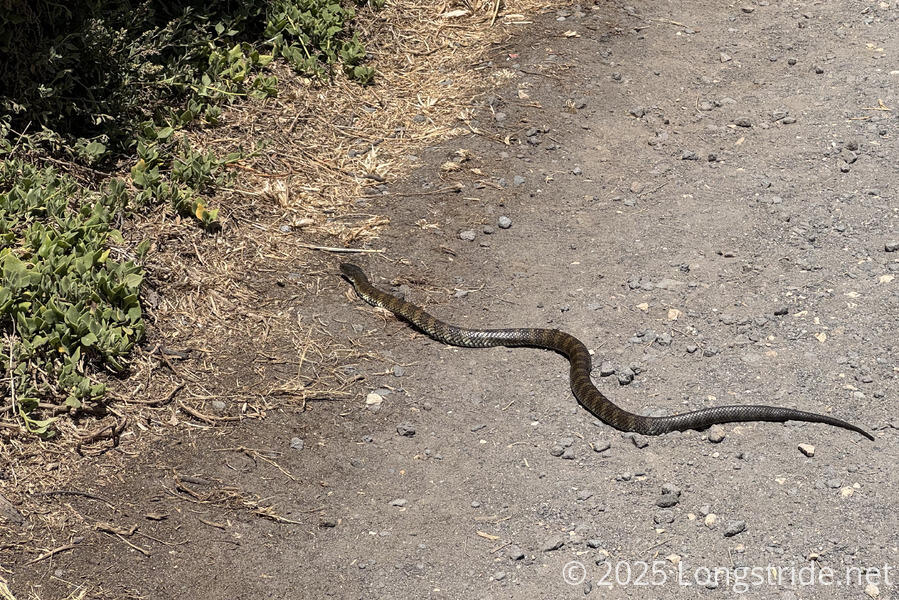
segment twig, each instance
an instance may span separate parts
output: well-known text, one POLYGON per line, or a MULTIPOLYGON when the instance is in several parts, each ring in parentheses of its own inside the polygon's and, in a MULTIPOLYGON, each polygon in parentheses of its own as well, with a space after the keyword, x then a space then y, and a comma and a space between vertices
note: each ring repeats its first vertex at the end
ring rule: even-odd
POLYGON ((144 400, 130 399, 128 402, 154 407, 162 406, 168 404, 175 396, 178 392, 184 388, 187 383, 182 382, 177 385, 162 399, 144 400))
POLYGON ((76 537, 70 543, 48 551, 29 561, 25 564, 30 565, 51 557, 62 552, 74 549, 77 545, 83 541, 84 537, 76 537))
POLYGON ((494 25, 497 18, 498 14, 500 8, 501 0, 496 0, 493 10, 490 23, 490 28, 494 25))
POLYGON ((218 417, 204 414, 190 407, 179 401, 178 405, 180 409, 192 416, 211 425, 213 425, 220 421, 232 422, 241 420, 241 417, 218 417))
POLYGON ((338 247, 319 246, 303 243, 298 243, 298 247, 314 250, 339 253, 383 253, 387 249, 362 249, 338 247))
POLYGON ((90 493, 84 492, 77 490, 62 489, 58 490, 52 490, 40 492, 36 492, 35 495, 46 496, 66 495, 75 496, 79 496, 94 500, 96 500, 104 503, 114 510, 116 510, 116 508, 111 502, 104 498, 90 493))

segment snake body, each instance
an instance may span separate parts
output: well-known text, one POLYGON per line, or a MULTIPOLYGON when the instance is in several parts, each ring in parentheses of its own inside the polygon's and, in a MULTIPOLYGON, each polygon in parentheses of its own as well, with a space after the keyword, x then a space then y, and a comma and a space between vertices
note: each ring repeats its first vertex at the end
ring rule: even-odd
POLYGON ((572 392, 580 404, 601 421, 619 430, 647 435, 658 435, 675 431, 702 430, 715 424, 752 421, 784 422, 789 420, 822 423, 854 431, 873 441, 873 436, 857 426, 838 418, 789 408, 763 405, 728 405, 711 407, 669 416, 643 416, 622 409, 600 392, 591 381, 592 359, 586 346, 578 338, 557 329, 539 328, 467 329, 442 322, 416 305, 384 292, 372 285, 361 268, 351 263, 342 263, 339 270, 368 304, 386 309, 407 321, 436 341, 455 346, 477 348, 502 346, 511 347, 533 347, 551 350, 566 356, 570 364, 570 384, 572 392))

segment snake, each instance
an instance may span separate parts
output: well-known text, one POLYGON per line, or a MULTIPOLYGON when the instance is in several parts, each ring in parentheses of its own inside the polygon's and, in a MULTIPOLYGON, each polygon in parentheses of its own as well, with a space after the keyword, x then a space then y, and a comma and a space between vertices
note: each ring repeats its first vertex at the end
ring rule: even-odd
POLYGON ((754 421, 769 422, 801 421, 826 424, 856 432, 873 441, 874 437, 860 427, 835 417, 784 407, 760 405, 721 405, 665 416, 646 416, 633 413, 621 408, 603 394, 591 381, 592 359, 587 346, 573 335, 557 329, 541 328, 468 329, 448 324, 436 318, 417 305, 380 290, 371 283, 362 268, 352 263, 342 263, 339 267, 341 274, 353 287, 358 295, 370 305, 388 310, 436 341, 449 345, 469 348, 504 347, 529 347, 554 351, 566 357, 570 364, 570 387, 576 399, 587 411, 606 424, 620 431, 655 436, 676 431, 703 430, 717 424, 754 421))

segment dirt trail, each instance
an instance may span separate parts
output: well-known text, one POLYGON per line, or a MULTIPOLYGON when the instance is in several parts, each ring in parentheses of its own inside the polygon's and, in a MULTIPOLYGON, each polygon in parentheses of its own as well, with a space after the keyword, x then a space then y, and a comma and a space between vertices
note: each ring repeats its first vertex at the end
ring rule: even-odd
POLYGON ((899 9, 886 3, 749 2, 730 6, 701 2, 598 4, 547 15, 495 52, 490 70, 508 69, 511 84, 479 101, 477 133, 426 151, 414 176, 359 206, 389 215, 392 227, 377 243, 388 251, 358 258, 378 285, 399 290, 448 322, 478 326, 549 326, 571 331, 595 351, 594 380, 609 396, 630 410, 667 413, 716 404, 770 403, 837 415, 872 430, 877 442, 823 425, 753 423, 724 427, 724 440, 714 444, 702 431, 636 439, 611 430, 578 407, 569 393, 565 360, 548 352, 523 349, 464 350, 442 346, 349 297, 331 256, 320 262, 335 275, 299 311, 316 316, 341 344, 358 344, 372 359, 344 368, 361 378, 350 398, 311 404, 306 414, 271 414, 262 422, 167 439, 131 463, 104 456, 92 467, 112 480, 92 490, 105 502, 76 496, 62 500, 90 519, 139 525, 144 537, 98 532, 52 561, 13 565, 12 585, 48 599, 85 583, 93 596, 115 598, 445 598, 674 597, 683 593, 735 597, 745 582, 761 598, 895 596, 899 526, 895 400, 899 391, 899 251, 897 180, 899 9), (739 579, 740 567, 776 567, 781 581, 739 579), (797 579, 802 568, 834 573, 810 587, 797 579), (811 458, 798 444, 814 445, 811 458), (461 192, 439 192, 459 183, 461 192))

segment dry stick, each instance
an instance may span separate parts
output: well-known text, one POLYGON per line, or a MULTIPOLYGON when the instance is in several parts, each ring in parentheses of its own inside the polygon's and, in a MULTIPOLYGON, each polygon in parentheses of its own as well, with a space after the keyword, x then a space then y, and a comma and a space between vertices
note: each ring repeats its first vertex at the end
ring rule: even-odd
POLYGON ((338 253, 383 253, 387 249, 362 249, 338 247, 317 246, 315 245, 303 243, 297 243, 296 245, 302 248, 314 250, 338 253))
POLYGON ((27 562, 26 565, 30 565, 51 557, 62 552, 74 549, 84 538, 78 537, 79 538, 74 538, 72 542, 54 549, 50 550, 27 562))
POLYGON ((178 404, 179 408, 188 414, 211 425, 215 425, 216 422, 223 421, 227 422, 240 421, 242 417, 219 417, 207 415, 187 406, 183 402, 179 401, 178 404))

